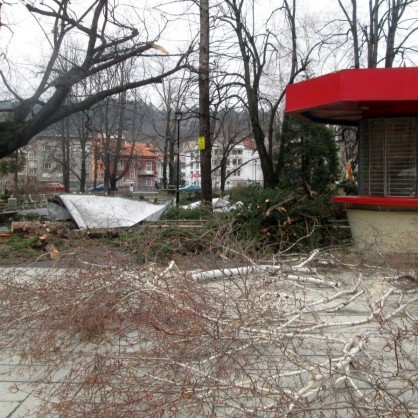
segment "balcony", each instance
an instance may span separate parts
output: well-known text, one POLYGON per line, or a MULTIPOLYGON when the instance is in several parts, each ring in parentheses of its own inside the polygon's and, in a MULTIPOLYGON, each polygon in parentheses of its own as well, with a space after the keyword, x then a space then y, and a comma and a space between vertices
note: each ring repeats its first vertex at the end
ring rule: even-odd
POLYGON ((155 175, 155 170, 151 169, 140 169, 142 170, 138 170, 138 176, 150 176, 155 175))

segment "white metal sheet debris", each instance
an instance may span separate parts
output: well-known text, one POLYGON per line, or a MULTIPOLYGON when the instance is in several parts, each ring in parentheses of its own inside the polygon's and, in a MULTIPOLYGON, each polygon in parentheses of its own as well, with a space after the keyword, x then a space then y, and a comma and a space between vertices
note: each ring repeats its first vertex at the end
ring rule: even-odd
POLYGON ((150 221, 154 221, 158 220, 170 204, 156 204, 114 196, 76 195, 63 194, 59 196, 63 204, 70 213, 72 217, 80 229, 99 228, 108 228, 129 227, 145 220, 150 221))

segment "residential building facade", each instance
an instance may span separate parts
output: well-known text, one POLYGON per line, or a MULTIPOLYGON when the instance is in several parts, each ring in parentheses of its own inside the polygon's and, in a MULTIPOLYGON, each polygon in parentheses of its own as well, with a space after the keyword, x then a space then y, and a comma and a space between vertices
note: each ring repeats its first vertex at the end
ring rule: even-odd
MULTIPOLYGON (((18 174, 18 188, 23 194, 42 190, 43 185, 52 182, 63 183, 63 156, 64 152, 68 153, 70 169, 70 190, 75 191, 79 190, 82 161, 84 155, 86 178, 85 184, 87 191, 93 186, 104 182, 105 171, 112 167, 112 163, 116 164, 116 177, 120 177, 117 183, 117 188, 135 190, 154 190, 158 177, 158 163, 160 156, 157 150, 150 144, 139 143, 133 144, 127 142, 123 144, 116 160, 111 148, 105 148, 99 138, 89 138, 84 145, 84 152, 82 152, 80 139, 76 137, 67 137, 64 145, 62 140, 59 136, 38 135, 22 150, 25 156, 26 163, 23 169, 18 174)), ((8 176, 2 179, 3 186, 13 190, 12 175, 8 176)))
POLYGON ((118 182, 118 187, 126 189, 127 187, 132 191, 136 190, 149 191, 155 190, 158 179, 158 163, 160 159, 159 153, 153 145, 149 143, 137 143, 133 145, 127 144, 118 163, 118 175, 124 175, 118 182))
MULTIPOLYGON (((255 142, 252 138, 247 138, 238 141, 226 150, 219 141, 215 143, 212 149, 212 182, 214 191, 221 188, 221 167, 224 163, 225 181, 225 190, 247 185, 251 183, 263 183, 263 176, 260 161, 255 142)), ((185 184, 189 184, 200 185, 201 176, 200 167, 200 152, 197 147, 197 143, 193 141, 186 144, 183 148, 181 155, 184 161, 181 173, 185 184)))
MULTIPOLYGON (((37 135, 23 150, 26 160, 25 168, 19 173, 19 189, 24 193, 35 192, 42 189, 43 184, 54 182, 63 183, 63 153, 69 154, 70 170, 70 190, 79 191, 82 161, 85 160, 85 190, 89 190, 92 186, 104 183, 106 170, 114 171, 117 180, 117 188, 122 190, 139 191, 154 191, 162 182, 162 155, 151 143, 131 143, 125 140, 121 147, 115 160, 115 152, 109 145, 105 145, 99 136, 93 137, 82 143, 76 136, 67 138, 64 144, 61 136, 47 135, 37 135)), ((255 143, 252 138, 246 138, 233 145, 225 156, 223 147, 219 144, 214 144, 212 152, 212 163, 213 173, 212 178, 213 190, 221 189, 221 175, 220 160, 224 161, 224 191, 252 183, 262 183, 263 179, 260 162, 255 143)), ((185 143, 180 153, 180 185, 200 185, 201 181, 200 154, 195 141, 185 143)), ((11 176, 1 180, 10 190, 11 176)))

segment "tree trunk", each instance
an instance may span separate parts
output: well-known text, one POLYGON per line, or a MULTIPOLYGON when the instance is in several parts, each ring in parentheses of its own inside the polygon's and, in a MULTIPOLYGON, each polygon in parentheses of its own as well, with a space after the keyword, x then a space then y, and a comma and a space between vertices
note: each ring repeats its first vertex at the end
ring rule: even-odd
POLYGON ((171 126, 172 123, 171 118, 171 110, 172 109, 168 108, 166 117, 165 126, 165 136, 163 154, 163 161, 162 186, 165 190, 167 187, 167 183, 170 184, 172 174, 170 168, 168 171, 167 168, 172 166, 172 162, 170 159, 169 150, 172 151, 170 146, 173 142, 171 126))
POLYGON ((368 51, 368 68, 376 68, 377 64, 378 51, 379 37, 379 17, 379 0, 369 0, 370 27, 369 28, 368 51))
POLYGON ((63 184, 66 192, 69 192, 70 188, 70 145, 69 118, 66 118, 61 121, 61 164, 63 179, 63 184))
POLYGON ((353 7, 352 12, 352 18, 350 26, 351 26, 351 30, 353 37, 354 62, 354 68, 360 68, 360 54, 359 43, 357 27, 357 0, 351 0, 352 2, 353 7))
POLYGON ((81 149, 81 163, 80 170, 79 189, 81 192, 85 192, 86 186, 86 168, 87 156, 85 142, 83 147, 83 143, 81 149))
POLYGON ((264 188, 273 188, 277 186, 277 178, 276 174, 274 170, 273 164, 265 145, 265 136, 260 124, 258 116, 258 111, 257 109, 251 117, 252 129, 258 152, 260 160, 261 168, 263 173, 264 181, 264 188))
POLYGON ((360 68, 360 57, 359 42, 357 26, 358 21, 357 16, 357 0, 351 0, 352 8, 351 18, 346 8, 343 4, 341 0, 337 0, 348 22, 350 29, 351 34, 353 38, 353 50, 354 64, 354 68, 360 68))
POLYGON ((400 16, 406 6, 403 4, 401 0, 393 0, 392 5, 388 12, 388 32, 386 45, 385 66, 387 68, 392 68, 395 56, 395 41, 396 31, 398 27, 399 23, 400 16))

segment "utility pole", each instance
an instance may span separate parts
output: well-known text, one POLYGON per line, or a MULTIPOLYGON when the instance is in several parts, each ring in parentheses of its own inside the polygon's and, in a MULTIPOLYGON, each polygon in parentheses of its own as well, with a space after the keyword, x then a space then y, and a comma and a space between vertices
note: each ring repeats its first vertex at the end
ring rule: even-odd
POLYGON ((204 138, 202 147, 200 147, 201 151, 201 177, 202 199, 202 205, 212 210, 212 202, 211 155, 212 147, 210 127, 210 108, 209 85, 209 0, 200 0, 200 36, 199 59, 199 128, 200 138, 204 138))

